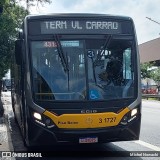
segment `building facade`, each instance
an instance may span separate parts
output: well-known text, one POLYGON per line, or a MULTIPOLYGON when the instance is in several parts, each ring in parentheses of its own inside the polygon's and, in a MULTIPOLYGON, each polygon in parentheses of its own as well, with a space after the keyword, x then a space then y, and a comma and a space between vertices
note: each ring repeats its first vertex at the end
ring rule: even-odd
MULTIPOLYGON (((153 61, 155 62, 155 66, 158 67, 160 66, 160 38, 158 38, 153 40, 152 40, 139 45, 140 62, 141 63, 149 62, 153 62, 153 61)), ((155 94, 155 90, 157 93, 157 84, 151 79, 142 79, 142 89, 144 92, 147 88, 151 94, 155 94)))

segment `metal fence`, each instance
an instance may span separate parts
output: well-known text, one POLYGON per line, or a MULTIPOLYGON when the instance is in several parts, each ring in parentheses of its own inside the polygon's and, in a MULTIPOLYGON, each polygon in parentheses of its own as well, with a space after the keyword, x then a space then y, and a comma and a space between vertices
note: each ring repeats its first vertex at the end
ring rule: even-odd
POLYGON ((160 94, 142 94, 142 98, 144 98, 148 100, 150 98, 154 98, 160 101, 160 94))

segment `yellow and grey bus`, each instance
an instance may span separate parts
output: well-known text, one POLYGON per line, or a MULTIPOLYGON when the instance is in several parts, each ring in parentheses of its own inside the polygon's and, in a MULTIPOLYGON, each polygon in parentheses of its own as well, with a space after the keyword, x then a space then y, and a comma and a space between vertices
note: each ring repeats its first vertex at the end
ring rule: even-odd
POLYGON ((27 16, 24 21, 18 38, 15 43, 15 52, 12 65, 12 104, 15 117, 21 129, 24 141, 27 146, 46 145, 65 143, 103 143, 117 141, 127 141, 139 139, 141 119, 141 101, 139 56, 135 29, 133 21, 130 17, 117 16, 101 14, 53 14, 47 15, 27 16))

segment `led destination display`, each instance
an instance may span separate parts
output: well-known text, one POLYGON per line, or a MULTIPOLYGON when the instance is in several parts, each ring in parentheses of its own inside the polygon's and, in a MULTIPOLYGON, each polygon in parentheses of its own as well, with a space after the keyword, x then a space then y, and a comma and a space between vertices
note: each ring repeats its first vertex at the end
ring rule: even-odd
POLYGON ((102 20, 104 21, 98 20, 74 20, 55 20, 51 21, 45 21, 41 22, 41 34, 46 34, 69 33, 78 33, 85 34, 89 33, 91 34, 95 33, 116 34, 121 33, 121 23, 114 21, 108 21, 102 20))

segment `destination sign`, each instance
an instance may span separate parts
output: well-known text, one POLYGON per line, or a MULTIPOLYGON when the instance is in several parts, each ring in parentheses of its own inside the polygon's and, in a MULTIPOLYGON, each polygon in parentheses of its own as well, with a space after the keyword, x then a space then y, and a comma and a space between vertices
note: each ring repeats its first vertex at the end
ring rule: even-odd
POLYGON ((104 21, 98 20, 74 20, 55 20, 51 21, 45 21, 41 22, 41 34, 63 34, 72 33, 77 34, 75 33, 82 34, 116 34, 121 33, 121 23, 116 21, 112 21, 102 20, 104 21))

